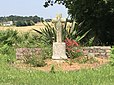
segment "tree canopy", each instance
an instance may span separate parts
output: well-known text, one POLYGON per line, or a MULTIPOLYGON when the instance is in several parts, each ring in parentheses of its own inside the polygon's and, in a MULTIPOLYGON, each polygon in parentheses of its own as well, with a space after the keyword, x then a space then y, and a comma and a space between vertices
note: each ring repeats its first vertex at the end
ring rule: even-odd
POLYGON ((95 45, 110 45, 114 44, 114 23, 113 25, 114 21, 114 0, 47 0, 45 3, 44 7, 47 7, 51 5, 53 6, 56 3, 64 5, 67 9, 68 7, 68 13, 71 17, 71 18, 76 20, 76 21, 80 23, 80 22, 84 21, 84 23, 81 29, 79 30, 82 30, 82 33, 87 31, 87 30, 91 29, 90 33, 88 35, 85 40, 87 40, 92 37, 95 37, 94 44, 95 45))

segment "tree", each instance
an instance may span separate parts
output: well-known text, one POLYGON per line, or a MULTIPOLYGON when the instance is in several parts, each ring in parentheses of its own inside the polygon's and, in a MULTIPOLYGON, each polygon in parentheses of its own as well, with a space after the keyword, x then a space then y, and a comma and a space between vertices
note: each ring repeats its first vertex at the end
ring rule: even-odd
POLYGON ((22 17, 24 16, 19 16, 9 15, 11 16, 4 17, 0 17, 0 22, 9 21, 17 22, 18 21, 30 21, 31 20, 35 23, 39 22, 44 19, 41 17, 35 16, 37 15, 33 16, 28 16, 22 17))
POLYGON ((89 36, 85 38, 84 42, 90 38, 95 36, 94 45, 112 45, 114 42, 114 32, 113 34, 114 30, 114 23, 113 25, 114 19, 114 0, 51 0, 47 0, 45 3, 44 7, 47 7, 51 5, 53 1, 53 5, 54 3, 63 4, 67 9, 68 7, 68 13, 71 17, 71 19, 74 19, 79 23, 83 21, 84 21, 84 23, 81 29, 80 29, 82 32, 83 33, 90 29, 91 29, 91 32, 87 35, 89 36))

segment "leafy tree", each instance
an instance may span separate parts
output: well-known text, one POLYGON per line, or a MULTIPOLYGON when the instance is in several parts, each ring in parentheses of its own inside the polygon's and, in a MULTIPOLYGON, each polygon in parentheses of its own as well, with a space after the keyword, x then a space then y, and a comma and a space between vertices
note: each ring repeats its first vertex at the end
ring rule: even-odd
POLYGON ((24 16, 26 17, 21 16, 9 15, 11 16, 4 17, 0 17, 0 22, 9 21, 17 22, 18 21, 31 21, 31 20, 35 23, 42 21, 44 19, 41 17, 39 17, 35 15, 36 16, 24 16))
POLYGON ((82 31, 82 33, 83 33, 90 29, 92 29, 90 33, 89 32, 88 37, 86 37, 84 42, 93 37, 95 37, 94 40, 95 38, 94 42, 94 45, 110 45, 114 44, 114 32, 113 34, 114 30, 114 23, 113 25, 114 19, 114 0, 47 0, 45 3, 44 7, 47 7, 51 5, 53 1, 53 5, 54 3, 63 4, 67 9, 68 7, 68 13, 71 17, 71 19, 74 19, 79 23, 83 21, 84 21, 83 27, 80 29, 78 29, 82 31))
POLYGON ((35 24, 32 20, 27 20, 29 21, 17 21, 16 24, 17 27, 24 26, 31 26, 35 24))

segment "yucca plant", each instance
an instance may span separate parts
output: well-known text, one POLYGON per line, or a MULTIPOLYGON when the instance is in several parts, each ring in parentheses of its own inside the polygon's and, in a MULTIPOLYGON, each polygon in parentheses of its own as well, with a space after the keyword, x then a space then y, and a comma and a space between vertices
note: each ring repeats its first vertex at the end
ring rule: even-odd
MULTIPOLYGON (((79 24, 74 21, 72 22, 72 26, 69 28, 67 28, 67 20, 63 29, 62 27, 62 39, 63 41, 67 38, 74 40, 78 42, 85 37, 90 30, 85 33, 82 35, 80 35, 81 31, 79 31, 79 27, 82 27, 80 26, 84 23, 83 22, 79 24)), ((33 30, 39 33, 41 37, 40 36, 41 41, 43 41, 45 43, 52 44, 53 40, 57 41, 56 40, 56 29, 50 25, 50 24, 46 22, 45 24, 43 21, 43 23, 45 27, 46 28, 41 28, 40 31, 35 29, 33 29, 33 30)))
POLYGON ((54 42, 52 41, 56 39, 56 30, 54 29, 55 28, 50 25, 48 24, 50 23, 45 22, 47 23, 41 22, 44 24, 45 28, 41 28, 40 31, 35 29, 32 29, 35 31, 39 33, 40 34, 40 38, 41 42, 48 44, 52 44, 54 42))
POLYGON ((63 31, 62 35, 63 33, 63 40, 65 40, 67 38, 74 40, 78 42, 84 38, 88 33, 90 30, 89 30, 85 33, 83 35, 79 35, 81 34, 81 30, 80 32, 79 29, 82 25, 84 22, 84 21, 79 24, 76 22, 75 23, 75 19, 72 23, 71 27, 69 28, 67 28, 67 21, 65 24, 65 28, 64 26, 62 33, 63 31))

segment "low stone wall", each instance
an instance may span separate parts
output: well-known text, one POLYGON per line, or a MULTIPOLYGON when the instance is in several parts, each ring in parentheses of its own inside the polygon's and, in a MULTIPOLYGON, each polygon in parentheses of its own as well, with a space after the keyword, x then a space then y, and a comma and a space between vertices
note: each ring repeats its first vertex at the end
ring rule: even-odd
POLYGON ((25 57, 23 56, 29 55, 27 56, 32 56, 33 54, 38 55, 41 53, 41 48, 17 48, 16 51, 16 59, 23 59, 25 57))
MULTIPOLYGON (((86 56, 91 56, 95 57, 108 58, 110 56, 111 48, 110 46, 94 46, 92 47, 82 47, 82 51, 85 57, 86 56)), ((16 59, 24 59, 22 58, 26 55, 32 56, 30 55, 36 54, 34 55, 39 55, 41 52, 42 51, 41 48, 17 48, 16 51, 16 59)))
POLYGON ((106 58, 110 57, 111 47, 109 46, 95 46, 91 47, 83 47, 82 50, 85 56, 90 56, 97 57, 106 58))

